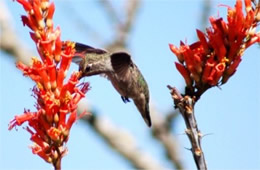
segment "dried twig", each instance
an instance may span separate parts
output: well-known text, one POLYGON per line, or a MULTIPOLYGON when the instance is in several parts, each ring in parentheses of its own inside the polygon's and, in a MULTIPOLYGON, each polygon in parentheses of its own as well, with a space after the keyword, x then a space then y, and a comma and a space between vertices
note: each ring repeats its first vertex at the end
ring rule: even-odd
POLYGON ((2 1, 0 1, 0 12, 1 10, 0 17, 0 27, 1 31, 0 40, 0 49, 4 51, 9 54, 13 54, 11 55, 18 58, 15 60, 21 61, 26 64, 29 64, 30 60, 30 56, 33 56, 31 51, 21 42, 13 28, 11 22, 11 17, 9 12, 4 2, 2 1))
POLYGON ((116 11, 113 6, 109 0, 101 0, 98 2, 100 2, 103 8, 106 12, 108 15, 107 15, 111 22, 115 24, 118 24, 120 21, 119 17, 116 12, 116 11))
POLYGON ((187 128, 185 132, 187 135, 190 141, 192 147, 191 150, 198 169, 205 170, 207 169, 206 160, 205 162, 204 154, 201 147, 201 141, 202 135, 198 128, 195 116, 194 110, 195 100, 189 96, 187 96, 183 97, 176 88, 174 88, 168 85, 168 87, 172 96, 175 105, 180 111, 185 121, 186 126, 187 128))
MULTIPOLYGON (((126 131, 121 128, 117 127, 107 119, 103 118, 101 117, 103 116, 98 116, 97 117, 95 113, 92 113, 92 115, 84 119, 81 120, 83 120, 89 124, 93 129, 96 132, 113 148, 121 155, 129 161, 132 165, 134 167, 137 169, 145 169, 149 170, 154 169, 165 169, 154 159, 147 153, 139 149, 138 145, 136 143, 135 138, 126 131)), ((84 110, 84 106, 83 105, 79 107, 78 112, 80 113, 84 110)))
POLYGON ((151 107, 151 115, 153 118, 153 124, 152 131, 153 135, 157 140, 161 142, 165 150, 166 154, 168 158, 176 169, 183 169, 183 165, 180 159, 180 157, 178 151, 178 146, 177 141, 171 133, 170 129, 169 120, 166 119, 168 118, 161 115, 163 114, 158 113, 158 111, 153 107, 151 107))
MULTIPOLYGON (((118 20, 115 32, 115 36, 112 42, 109 43, 106 48, 110 50, 111 51, 121 50, 126 48, 129 35, 134 24, 135 19, 138 9, 141 0, 130 0, 132 1, 127 1, 126 6, 126 17, 123 22, 118 19, 118 20)), ((111 12, 114 13, 107 16, 112 16, 116 15, 116 12, 111 12)), ((108 12, 112 10, 107 10, 108 12)), ((108 0, 104 0, 102 1, 106 1, 108 0)), ((106 7, 109 8, 109 6, 106 7)))
POLYGON ((201 12, 202 10, 201 23, 201 29, 203 30, 207 27, 208 19, 209 18, 212 4, 212 0, 203 0, 202 3, 202 8, 201 12))
MULTIPOLYGON (((73 29, 80 32, 81 37, 86 37, 86 39, 90 40, 90 39, 97 43, 100 43, 104 41, 103 39, 103 35, 99 32, 98 32, 94 26, 87 22, 85 22, 84 18, 85 16, 80 15, 80 12, 82 11, 77 10, 74 6, 69 3, 63 3, 63 8, 62 8, 64 15, 65 18, 67 18, 67 20, 72 20, 73 26, 72 24, 72 29, 73 29), (69 11, 70 11, 70 13, 66 12, 69 11), (72 14, 74 15, 71 15, 72 14)), ((72 3, 74 2, 72 1, 71 1, 72 3)))

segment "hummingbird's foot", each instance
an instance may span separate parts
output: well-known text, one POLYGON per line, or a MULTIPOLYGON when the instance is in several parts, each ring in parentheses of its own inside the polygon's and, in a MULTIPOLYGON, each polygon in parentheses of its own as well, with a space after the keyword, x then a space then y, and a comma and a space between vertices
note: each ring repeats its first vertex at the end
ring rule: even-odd
POLYGON ((121 96, 122 99, 124 103, 130 102, 129 98, 127 97, 121 96))

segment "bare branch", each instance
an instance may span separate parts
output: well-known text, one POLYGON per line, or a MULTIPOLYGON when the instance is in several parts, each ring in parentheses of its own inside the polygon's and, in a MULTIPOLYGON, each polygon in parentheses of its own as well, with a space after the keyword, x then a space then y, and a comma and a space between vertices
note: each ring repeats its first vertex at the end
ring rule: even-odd
POLYGON ((209 18, 212 4, 212 0, 203 0, 202 3, 202 8, 201 12, 202 10, 201 23, 201 27, 203 30, 207 27, 208 19, 209 18))
MULTIPOLYGON (((101 33, 96 31, 94 27, 88 23, 84 21, 84 16, 80 15, 79 11, 70 3, 63 3, 63 11, 64 15, 66 15, 67 20, 71 20, 73 24, 73 27, 80 32, 82 37, 84 37, 84 36, 89 39, 91 39, 95 42, 100 43, 104 41, 101 33), (66 12, 69 11, 70 11, 70 13, 66 12), (71 15, 72 14, 74 15, 71 15)), ((71 1, 72 3, 74 2, 72 1, 71 1)))
POLYGON ((178 145, 177 141, 171 133, 170 130, 170 128, 168 120, 159 113, 158 112, 154 107, 151 107, 151 114, 153 118, 153 125, 152 129, 153 135, 155 138, 161 142, 165 150, 166 154, 168 158, 176 169, 184 169, 178 152, 178 145))
POLYGON ((166 122, 166 124, 169 128, 170 130, 172 126, 172 124, 174 124, 178 116, 180 115, 178 110, 176 109, 167 114, 165 118, 166 122))
POLYGON ((138 8, 140 4, 140 0, 130 0, 132 1, 127 1, 126 6, 126 17, 124 21, 125 22, 120 23, 120 21, 117 26, 117 31, 115 31, 115 36, 114 41, 106 47, 112 51, 114 51, 124 49, 126 48, 129 35, 134 24, 134 23, 138 8))
POLYGON ((106 16, 110 16, 107 18, 110 19, 112 23, 118 24, 119 22, 120 24, 120 20, 116 12, 116 11, 113 6, 109 0, 100 0, 99 2, 101 3, 103 8, 106 12, 108 15, 106 16))
POLYGON ((182 115, 185 122, 187 128, 185 132, 189 139, 191 144, 192 148, 190 149, 193 155, 197 168, 201 170, 206 170, 207 166, 204 155, 201 145, 201 139, 203 135, 201 133, 198 128, 197 123, 195 117, 194 110, 195 100, 189 96, 187 96, 183 97, 176 88, 174 88, 168 85, 168 87, 172 96, 175 106, 179 109, 182 115))
POLYGON ((1 31, 0 40, 0 49, 11 55, 16 58, 17 61, 21 61, 26 64, 29 64, 30 60, 30 56, 31 58, 33 55, 33 53, 21 42, 17 36, 16 32, 15 32, 13 27, 11 25, 11 17, 9 12, 4 2, 5 1, 0 1, 0 12, 1 10, 0 17, 0 27, 1 31))
MULTIPOLYGON (((145 169, 149 170, 154 169, 165 169, 154 159, 147 153, 139 149, 138 145, 136 143, 135 138, 126 131, 121 128, 117 127, 107 119, 100 117, 102 116, 98 116, 94 113, 89 117, 83 120, 87 122, 93 129, 96 132, 113 148, 121 155, 128 160, 132 165, 134 167, 137 169, 145 169)), ((80 104, 78 111, 80 113, 84 111, 84 106, 80 104)))

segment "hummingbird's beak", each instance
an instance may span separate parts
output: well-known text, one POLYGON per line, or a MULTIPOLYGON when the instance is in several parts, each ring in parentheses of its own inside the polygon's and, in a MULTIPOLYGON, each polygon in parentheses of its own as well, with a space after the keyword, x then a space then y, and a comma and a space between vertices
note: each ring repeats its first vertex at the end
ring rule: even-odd
POLYGON ((77 72, 79 73, 78 78, 79 81, 83 76, 83 75, 82 71, 77 72))

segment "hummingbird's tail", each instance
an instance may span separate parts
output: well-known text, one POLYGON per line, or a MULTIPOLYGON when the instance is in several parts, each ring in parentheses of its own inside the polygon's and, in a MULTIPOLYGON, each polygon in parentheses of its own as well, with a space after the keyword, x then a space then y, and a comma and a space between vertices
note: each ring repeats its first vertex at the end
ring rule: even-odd
POLYGON ((152 124, 150 115, 149 106, 149 102, 144 105, 142 105, 142 102, 135 100, 134 101, 134 102, 136 106, 141 114, 144 120, 148 127, 151 127, 152 124))
POLYGON ((151 127, 152 123, 151 121, 149 108, 149 104, 147 103, 145 107, 145 108, 144 116, 142 112, 142 116, 148 126, 151 127))

